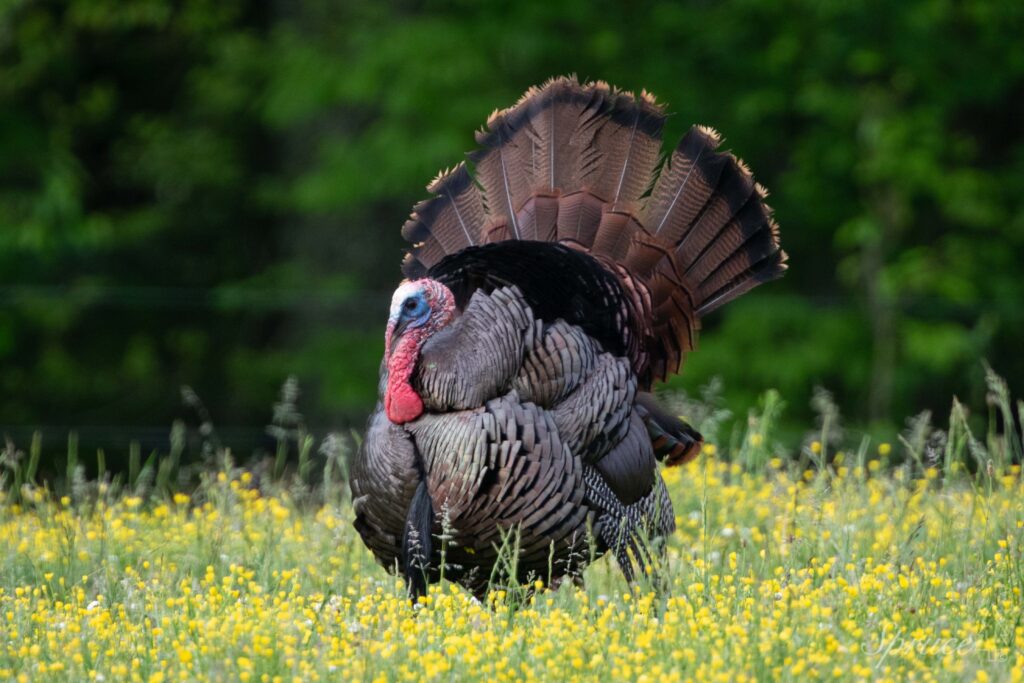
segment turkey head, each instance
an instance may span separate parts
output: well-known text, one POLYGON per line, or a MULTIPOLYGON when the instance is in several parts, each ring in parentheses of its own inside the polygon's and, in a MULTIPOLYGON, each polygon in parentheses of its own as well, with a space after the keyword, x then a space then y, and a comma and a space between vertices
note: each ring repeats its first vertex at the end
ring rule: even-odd
POLYGON ((410 382, 423 345, 432 335, 449 324, 454 316, 455 304, 451 291, 444 285, 434 280, 425 278, 412 281, 405 281, 396 290, 392 299, 386 333, 386 361, 388 376, 384 400, 386 414, 392 423, 400 425, 418 418, 424 411, 423 401, 410 382))

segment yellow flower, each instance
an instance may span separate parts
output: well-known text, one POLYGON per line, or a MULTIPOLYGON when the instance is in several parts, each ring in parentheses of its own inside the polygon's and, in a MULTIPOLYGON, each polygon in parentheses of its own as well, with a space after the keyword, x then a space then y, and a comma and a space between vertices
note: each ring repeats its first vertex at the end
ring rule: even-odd
POLYGON ((244 474, 212 478, 198 494, 154 505, 128 495, 75 509, 56 499, 25 510, 0 500, 0 555, 11 569, 0 578, 0 679, 173 681, 221 678, 255 682, 366 680, 382 683, 407 680, 582 681, 597 675, 641 681, 746 680, 753 670, 769 677, 904 680, 938 665, 955 676, 1014 680, 1024 663, 1024 610, 1015 571, 1021 540, 1024 486, 1018 477, 995 478, 989 488, 899 481, 876 459, 869 478, 847 458, 845 476, 792 469, 780 459, 765 471, 748 469, 738 457, 672 467, 665 479, 675 507, 676 531, 666 543, 666 557, 645 565, 636 586, 627 587, 610 558, 588 569, 586 590, 566 582, 553 591, 543 577, 531 577, 532 592, 499 583, 483 605, 455 584, 436 585, 412 607, 401 579, 390 578, 373 560, 349 523, 349 507, 297 505, 283 486, 240 487, 244 474), (978 534, 978 528, 1000 529, 999 534, 978 534))

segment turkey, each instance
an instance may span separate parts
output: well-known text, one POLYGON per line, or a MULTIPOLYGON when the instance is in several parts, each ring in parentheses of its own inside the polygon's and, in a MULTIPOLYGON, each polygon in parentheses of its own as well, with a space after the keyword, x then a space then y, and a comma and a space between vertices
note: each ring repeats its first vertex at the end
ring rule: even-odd
POLYGON ((528 91, 514 107, 494 113, 476 138, 480 149, 427 186, 431 197, 417 205, 401 233, 411 245, 402 267, 406 278, 394 292, 387 324, 377 406, 350 474, 356 529, 382 566, 404 575, 413 599, 443 576, 482 596, 501 582, 576 580, 591 560, 611 551, 627 580, 633 580, 674 525, 674 512, 657 464, 677 465, 697 455, 702 442, 698 432, 657 406, 651 385, 677 372, 695 344, 701 317, 760 284, 783 275, 786 259, 763 189, 739 159, 717 149, 721 140, 715 130, 695 125, 666 159, 660 154, 664 110, 645 92, 638 96, 598 83, 560 77, 528 91))

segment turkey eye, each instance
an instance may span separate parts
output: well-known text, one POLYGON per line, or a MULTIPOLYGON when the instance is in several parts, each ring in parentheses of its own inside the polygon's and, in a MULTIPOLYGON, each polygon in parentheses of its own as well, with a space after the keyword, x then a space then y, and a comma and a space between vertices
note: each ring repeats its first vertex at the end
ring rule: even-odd
POLYGON ((404 304, 405 309, 409 311, 413 311, 417 306, 416 300, 412 299, 407 299, 404 304))

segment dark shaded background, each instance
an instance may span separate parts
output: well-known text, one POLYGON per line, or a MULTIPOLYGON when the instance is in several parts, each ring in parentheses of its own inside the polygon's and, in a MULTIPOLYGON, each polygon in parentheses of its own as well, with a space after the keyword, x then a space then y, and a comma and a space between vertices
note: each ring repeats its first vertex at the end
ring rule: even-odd
POLYGON ((1024 3, 1001 1, 820 2, 811 0, 672 3, 548 2, 286 2, 73 0, 65 3, 24 0, 0 4, 0 429, 18 440, 40 427, 46 443, 59 447, 72 427, 89 443, 121 449, 132 437, 159 447, 173 419, 184 414, 179 386, 194 386, 226 439, 244 452, 259 440, 284 377, 294 372, 303 390, 301 409, 315 428, 358 426, 374 402, 388 296, 399 279, 400 226, 434 172, 459 160, 491 109, 512 104, 528 86, 563 72, 652 91, 671 106, 666 136, 672 144, 693 121, 714 125, 769 189, 792 265, 787 279, 756 291, 706 321, 702 347, 673 385, 693 390, 716 374, 724 379, 727 402, 741 414, 769 386, 780 389, 792 425, 808 420, 812 386, 830 387, 850 421, 889 430, 926 407, 944 413, 953 394, 983 406, 982 357, 1021 389, 1024 279, 1024 3))

